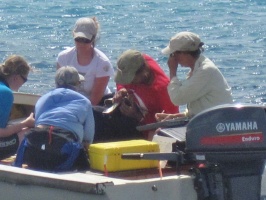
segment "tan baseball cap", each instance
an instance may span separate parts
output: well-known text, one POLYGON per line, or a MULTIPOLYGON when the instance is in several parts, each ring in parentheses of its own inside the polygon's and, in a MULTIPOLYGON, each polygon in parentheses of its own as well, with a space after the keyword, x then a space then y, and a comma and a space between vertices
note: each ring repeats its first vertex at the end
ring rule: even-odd
POLYGON ((162 53, 168 55, 176 51, 195 51, 199 49, 201 42, 201 41, 198 35, 194 33, 190 32, 180 32, 178 33, 170 39, 170 41, 167 47, 163 49, 162 48, 162 53))
POLYGON ((134 78, 137 71, 137 70, 145 64, 145 61, 141 53, 142 52, 140 52, 136 50, 130 49, 120 54, 122 55, 118 58, 117 65, 117 71, 115 75, 115 82, 119 84, 127 84, 131 83, 134 78))

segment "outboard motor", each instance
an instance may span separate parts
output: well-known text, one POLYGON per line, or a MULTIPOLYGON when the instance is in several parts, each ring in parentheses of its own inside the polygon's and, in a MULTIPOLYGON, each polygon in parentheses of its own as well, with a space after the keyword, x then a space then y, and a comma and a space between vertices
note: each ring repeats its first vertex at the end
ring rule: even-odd
POLYGON ((200 113, 191 119, 187 125, 186 140, 186 152, 192 154, 195 161, 199 163, 199 167, 194 168, 195 180, 194 184, 198 194, 198 199, 203 200, 207 199, 224 200, 259 200, 261 192, 261 179, 264 167, 266 156, 266 107, 255 105, 225 105, 218 106, 200 113))

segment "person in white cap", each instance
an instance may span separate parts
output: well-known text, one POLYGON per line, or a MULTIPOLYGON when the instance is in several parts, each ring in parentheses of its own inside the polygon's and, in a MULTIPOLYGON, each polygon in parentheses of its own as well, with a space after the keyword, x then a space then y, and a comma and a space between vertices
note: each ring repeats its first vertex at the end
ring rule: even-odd
POLYGON ((172 102, 176 105, 183 105, 187 104, 187 110, 183 113, 174 114, 156 113, 156 119, 159 121, 179 117, 191 117, 206 109, 219 105, 233 102, 231 89, 226 80, 220 71, 211 60, 201 54, 203 50, 202 46, 205 45, 197 34, 190 32, 179 32, 173 37, 171 39, 168 46, 162 50, 162 54, 170 55, 167 63, 169 68, 171 81, 168 87, 168 93, 172 102), (190 68, 190 72, 189 72, 186 80, 182 81, 178 78, 177 71, 179 65, 190 68))
POLYGON ((80 74, 81 74, 85 77, 85 81, 83 82, 82 87, 79 92, 80 92, 90 99, 92 105, 98 105, 103 103, 104 98, 108 98, 113 95, 108 85, 109 79, 114 73, 114 71, 111 63, 107 56, 101 51, 95 47, 96 41, 99 37, 99 24, 96 17, 91 18, 87 17, 82 17, 77 20, 74 27, 73 31, 73 35, 75 46, 64 50, 58 54, 57 61, 57 69, 63 66, 72 66, 76 68, 80 74))

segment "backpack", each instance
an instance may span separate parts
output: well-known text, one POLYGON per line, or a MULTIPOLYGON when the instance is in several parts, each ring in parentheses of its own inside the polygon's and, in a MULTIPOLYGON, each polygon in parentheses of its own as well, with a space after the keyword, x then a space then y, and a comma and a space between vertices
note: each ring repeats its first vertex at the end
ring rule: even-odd
POLYGON ((89 168, 88 159, 82 144, 77 141, 77 139, 73 133, 67 130, 51 126, 46 128, 40 128, 36 127, 31 129, 26 133, 24 138, 19 147, 17 152, 17 156, 13 166, 22 167, 22 164, 27 164, 29 168, 37 170, 46 171, 56 172, 65 171, 76 169, 85 170, 89 168), (79 162, 79 166, 75 164, 79 162))

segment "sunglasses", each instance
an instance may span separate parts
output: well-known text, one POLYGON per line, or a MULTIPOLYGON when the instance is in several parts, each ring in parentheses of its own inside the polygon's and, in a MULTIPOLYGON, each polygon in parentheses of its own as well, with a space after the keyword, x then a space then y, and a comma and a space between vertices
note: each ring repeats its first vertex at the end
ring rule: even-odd
POLYGON ((82 43, 86 43, 87 44, 92 42, 93 41, 86 38, 83 38, 79 37, 74 39, 76 43, 77 42, 82 43))
POLYGON ((20 76, 24 82, 24 83, 27 82, 28 79, 25 77, 21 75, 20 76))

